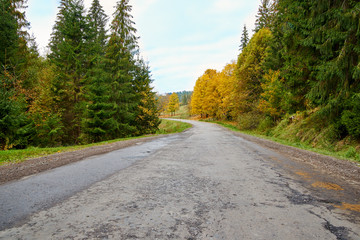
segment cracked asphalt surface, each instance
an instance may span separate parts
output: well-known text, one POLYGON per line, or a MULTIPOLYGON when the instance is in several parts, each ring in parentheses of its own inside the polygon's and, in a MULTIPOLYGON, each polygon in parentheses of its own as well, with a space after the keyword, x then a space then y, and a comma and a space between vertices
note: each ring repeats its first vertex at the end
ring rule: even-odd
POLYGON ((260 146, 214 124, 190 121, 195 127, 182 133, 159 139, 88 159, 9 183, 0 186, 0 208, 3 221, 0 225, 0 239, 194 239, 360 239, 359 186, 340 178, 336 178, 272 150, 260 146), (7 197, 15 187, 26 189, 22 195, 21 191, 11 197, 7 197), (91 176, 92 180, 78 185, 79 179, 91 176), (32 203, 19 212, 17 208, 23 205, 24 200, 32 203), (50 192, 47 197, 39 196, 38 191, 50 192), (6 210, 6 201, 11 202, 13 209, 6 210), (58 172, 72 172, 64 177, 58 172), (55 191, 56 182, 62 186, 55 191))

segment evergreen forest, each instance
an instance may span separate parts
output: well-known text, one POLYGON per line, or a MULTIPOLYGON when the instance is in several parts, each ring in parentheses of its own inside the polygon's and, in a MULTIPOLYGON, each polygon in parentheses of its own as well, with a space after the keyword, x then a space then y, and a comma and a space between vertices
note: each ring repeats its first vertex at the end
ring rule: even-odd
POLYGON ((299 1, 289 0, 262 0, 259 7, 253 34, 250 39, 248 29, 244 26, 239 48, 240 52, 236 61, 227 64, 221 72, 209 68, 196 82, 191 102, 191 111, 193 115, 219 120, 225 120, 233 122, 242 130, 256 130, 269 135, 275 135, 288 127, 286 138, 296 138, 314 145, 319 144, 321 138, 331 141, 340 141, 344 139, 360 141, 360 2, 352 0, 303 0, 299 1), (297 127, 291 129, 291 125, 297 127))
POLYGON ((155 94, 151 86, 152 79, 148 64, 141 58, 137 35, 131 13, 132 8, 128 0, 118 0, 109 29, 107 29, 109 19, 98 0, 93 0, 91 8, 86 12, 82 0, 61 0, 49 43, 49 51, 46 57, 40 57, 35 40, 28 34, 30 24, 25 17, 27 0, 0 0, 0 144, 0 150, 25 148, 29 146, 55 146, 81 144, 152 133, 158 128, 159 122, 155 94))

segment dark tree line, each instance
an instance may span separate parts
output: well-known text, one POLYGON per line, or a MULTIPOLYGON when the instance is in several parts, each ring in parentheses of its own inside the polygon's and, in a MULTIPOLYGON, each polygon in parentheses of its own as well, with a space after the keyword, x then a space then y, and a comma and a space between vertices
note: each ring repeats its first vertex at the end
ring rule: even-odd
POLYGON ((285 112, 293 113, 297 111, 315 110, 318 121, 333 125, 338 135, 345 135, 349 134, 354 137, 360 138, 360 49, 360 2, 351 0, 337 0, 333 1, 323 0, 309 0, 301 1, 279 0, 274 2, 273 15, 269 22, 269 27, 273 35, 271 46, 271 52, 268 62, 268 68, 281 71, 279 76, 282 80, 282 87, 286 92, 286 102, 282 107, 285 112))
POLYGON ((136 32, 131 14, 131 7, 128 0, 121 0, 117 4, 110 30, 106 29, 108 18, 98 0, 94 0, 90 9, 85 12, 82 0, 61 0, 49 45, 50 52, 46 58, 40 57, 37 51, 35 41, 31 39, 26 30, 29 25, 25 18, 26 0, 0 0, 0 149, 23 148, 30 145, 39 146, 51 146, 95 142, 110 139, 152 133, 157 129, 159 122, 155 98, 151 85, 151 74, 148 65, 140 58, 136 32))

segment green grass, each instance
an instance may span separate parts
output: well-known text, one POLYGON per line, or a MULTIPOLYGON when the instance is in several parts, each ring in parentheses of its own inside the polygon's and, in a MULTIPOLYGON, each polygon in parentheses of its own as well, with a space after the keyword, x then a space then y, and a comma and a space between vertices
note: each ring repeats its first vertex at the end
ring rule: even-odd
MULTIPOLYGON (((149 137, 154 135, 147 135, 145 136, 135 137, 118 139, 101 142, 92 144, 84 145, 80 145, 64 147, 42 148, 34 147, 30 147, 26 149, 17 150, 13 149, 5 151, 0 151, 0 166, 8 163, 16 163, 20 162, 25 161, 32 158, 40 157, 56 153, 73 151, 95 146, 103 145, 115 142, 128 140, 133 139, 149 137)), ((166 134, 177 133, 181 132, 191 127, 191 124, 181 122, 166 120, 163 119, 160 125, 158 130, 155 135, 166 134)))
POLYGON ((177 133, 181 132, 191 127, 192 126, 191 124, 177 121, 173 121, 164 119, 162 119, 162 121, 157 132, 157 134, 162 134, 177 133))
POLYGON ((340 151, 334 151, 333 146, 329 146, 328 149, 318 148, 314 147, 307 143, 299 141, 282 139, 277 137, 269 136, 260 133, 255 130, 239 130, 235 125, 228 122, 214 121, 208 121, 218 124, 227 128, 233 131, 241 132, 242 133, 253 136, 273 141, 281 144, 298 148, 318 153, 324 155, 330 156, 341 159, 346 160, 360 162, 360 158, 353 147, 351 146, 347 149, 340 151))

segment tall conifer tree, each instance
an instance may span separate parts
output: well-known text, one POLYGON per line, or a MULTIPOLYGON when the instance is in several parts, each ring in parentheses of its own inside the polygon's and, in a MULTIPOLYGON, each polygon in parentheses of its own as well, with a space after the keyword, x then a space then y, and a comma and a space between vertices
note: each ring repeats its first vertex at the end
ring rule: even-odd
POLYGON ((115 105, 110 100, 110 83, 107 73, 104 71, 105 65, 104 59, 106 42, 107 38, 105 29, 107 21, 107 17, 103 9, 98 0, 94 0, 88 14, 87 20, 88 20, 89 25, 87 41, 88 50, 87 48, 88 68, 87 77, 89 80, 86 89, 86 94, 87 106, 83 122, 83 130, 88 137, 88 141, 92 142, 96 142, 110 138, 111 134, 116 128, 116 123, 112 116, 115 112, 115 105))
POLYGON ((65 130, 64 141, 68 143, 76 143, 81 133, 81 119, 84 111, 83 106, 83 88, 85 83, 87 70, 86 67, 86 34, 87 25, 85 20, 83 2, 80 0, 61 0, 57 20, 53 29, 52 37, 49 45, 51 52, 49 56, 50 61, 57 67, 57 78, 54 86, 56 98, 62 107, 61 113, 65 130))
POLYGON ((269 26, 270 16, 270 0, 261 0, 261 4, 258 10, 258 14, 256 15, 257 19, 256 19, 254 32, 257 32, 261 29, 269 26))
POLYGON ((16 18, 13 13, 12 5, 10 0, 0 0, 0 5, 2 6, 0 9, 0 73, 3 73, 6 67, 10 64, 10 60, 15 54, 18 47, 18 41, 19 37, 17 33, 17 22, 16 18))
POLYGON ((136 114, 136 125, 138 130, 138 134, 144 134, 153 133, 157 129, 160 122, 158 116, 157 103, 156 105, 155 94, 151 85, 152 81, 151 78, 149 66, 141 59, 137 61, 136 67, 135 84, 135 88, 138 98, 139 103, 137 107, 136 114))
POLYGON ((0 90, 0 149, 6 149, 18 146, 23 147, 27 145, 30 138, 33 133, 33 122, 27 118, 26 113, 28 94, 23 83, 28 80, 28 65, 30 52, 27 46, 28 34, 26 28, 30 25, 26 20, 24 11, 26 2, 25 0, 0 0, 0 90))
POLYGON ((238 50, 242 51, 247 45, 249 41, 249 37, 248 32, 245 24, 244 26, 241 39, 241 42, 240 49, 238 50))
POLYGON ((117 130, 114 132, 115 136, 113 137, 121 137, 131 135, 137 132, 135 124, 136 114, 135 114, 137 105, 138 105, 136 93, 134 87, 135 56, 138 52, 137 37, 135 36, 136 30, 133 25, 132 16, 130 13, 132 9, 131 5, 129 5, 129 0, 120 0, 117 5, 116 8, 111 26, 110 38, 107 46, 106 59, 106 66, 109 76, 112 81, 111 85, 112 91, 111 100, 117 105, 117 110, 114 117, 118 124, 117 130))

